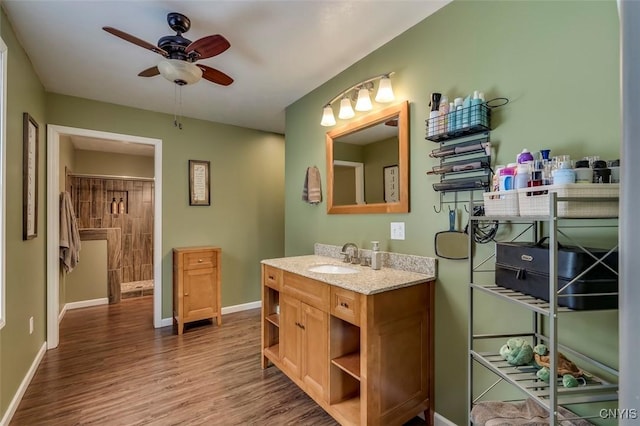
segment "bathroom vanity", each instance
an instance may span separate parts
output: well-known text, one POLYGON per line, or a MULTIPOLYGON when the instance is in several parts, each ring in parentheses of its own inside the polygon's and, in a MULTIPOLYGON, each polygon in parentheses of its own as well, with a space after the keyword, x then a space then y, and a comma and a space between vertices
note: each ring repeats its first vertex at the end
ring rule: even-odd
POLYGON ((342 425, 400 425, 424 411, 428 424, 433 424, 434 357, 433 342, 435 276, 388 268, 377 270, 357 265, 350 265, 330 257, 312 255, 262 260, 262 369, 274 364, 342 425))

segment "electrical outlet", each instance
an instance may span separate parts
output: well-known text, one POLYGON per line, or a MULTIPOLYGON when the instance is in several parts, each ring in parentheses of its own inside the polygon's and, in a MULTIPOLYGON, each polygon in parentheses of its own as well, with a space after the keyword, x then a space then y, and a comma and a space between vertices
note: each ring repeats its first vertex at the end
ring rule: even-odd
POLYGON ((29 320, 29 333, 32 334, 33 334, 34 328, 34 319, 32 315, 29 320))
POLYGON ((391 230, 391 239, 394 240, 404 240, 405 238, 405 223, 403 222, 391 222, 390 226, 391 230))

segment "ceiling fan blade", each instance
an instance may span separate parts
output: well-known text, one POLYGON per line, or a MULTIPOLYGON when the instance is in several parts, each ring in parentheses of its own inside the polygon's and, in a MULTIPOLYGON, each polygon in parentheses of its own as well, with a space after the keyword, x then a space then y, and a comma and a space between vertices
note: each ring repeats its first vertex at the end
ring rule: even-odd
POLYGON ((168 56, 168 53, 162 49, 150 43, 129 34, 115 28, 106 26, 107 27, 103 27, 103 30, 124 40, 144 48, 152 51, 166 57, 168 56))
POLYGON ((221 35, 217 34, 201 38, 189 44, 185 50, 187 54, 195 51, 199 55, 198 59, 202 59, 212 57, 218 55, 226 50, 230 47, 230 43, 221 35))
POLYGON ((144 77, 152 77, 160 74, 160 72, 157 66, 153 66, 140 72, 137 76, 144 77))
POLYGON ((231 84, 234 80, 230 77, 224 73, 216 69, 200 64, 196 64, 203 72, 202 77, 207 80, 221 85, 227 86, 231 84))

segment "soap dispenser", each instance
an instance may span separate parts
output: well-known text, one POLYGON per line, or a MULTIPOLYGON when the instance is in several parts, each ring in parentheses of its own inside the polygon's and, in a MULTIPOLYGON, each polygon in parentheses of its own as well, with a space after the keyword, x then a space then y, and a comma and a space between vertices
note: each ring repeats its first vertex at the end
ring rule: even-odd
POLYGON ((379 242, 377 241, 372 241, 371 269, 376 270, 380 270, 382 265, 381 253, 379 250, 379 242))

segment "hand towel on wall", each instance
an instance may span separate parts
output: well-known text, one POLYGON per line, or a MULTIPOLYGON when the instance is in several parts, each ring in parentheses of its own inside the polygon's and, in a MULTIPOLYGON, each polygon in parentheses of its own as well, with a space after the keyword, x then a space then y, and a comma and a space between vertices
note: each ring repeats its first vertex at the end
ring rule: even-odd
POLYGON ((302 200, 307 202, 311 204, 319 204, 322 200, 321 181, 320 172, 316 166, 312 166, 307 168, 303 189, 302 200))
POLYGON ((80 241, 80 237, 76 218, 71 201, 70 195, 67 191, 60 194, 60 240, 59 244, 60 248, 60 257, 64 271, 69 274, 75 268, 79 261, 80 241))

